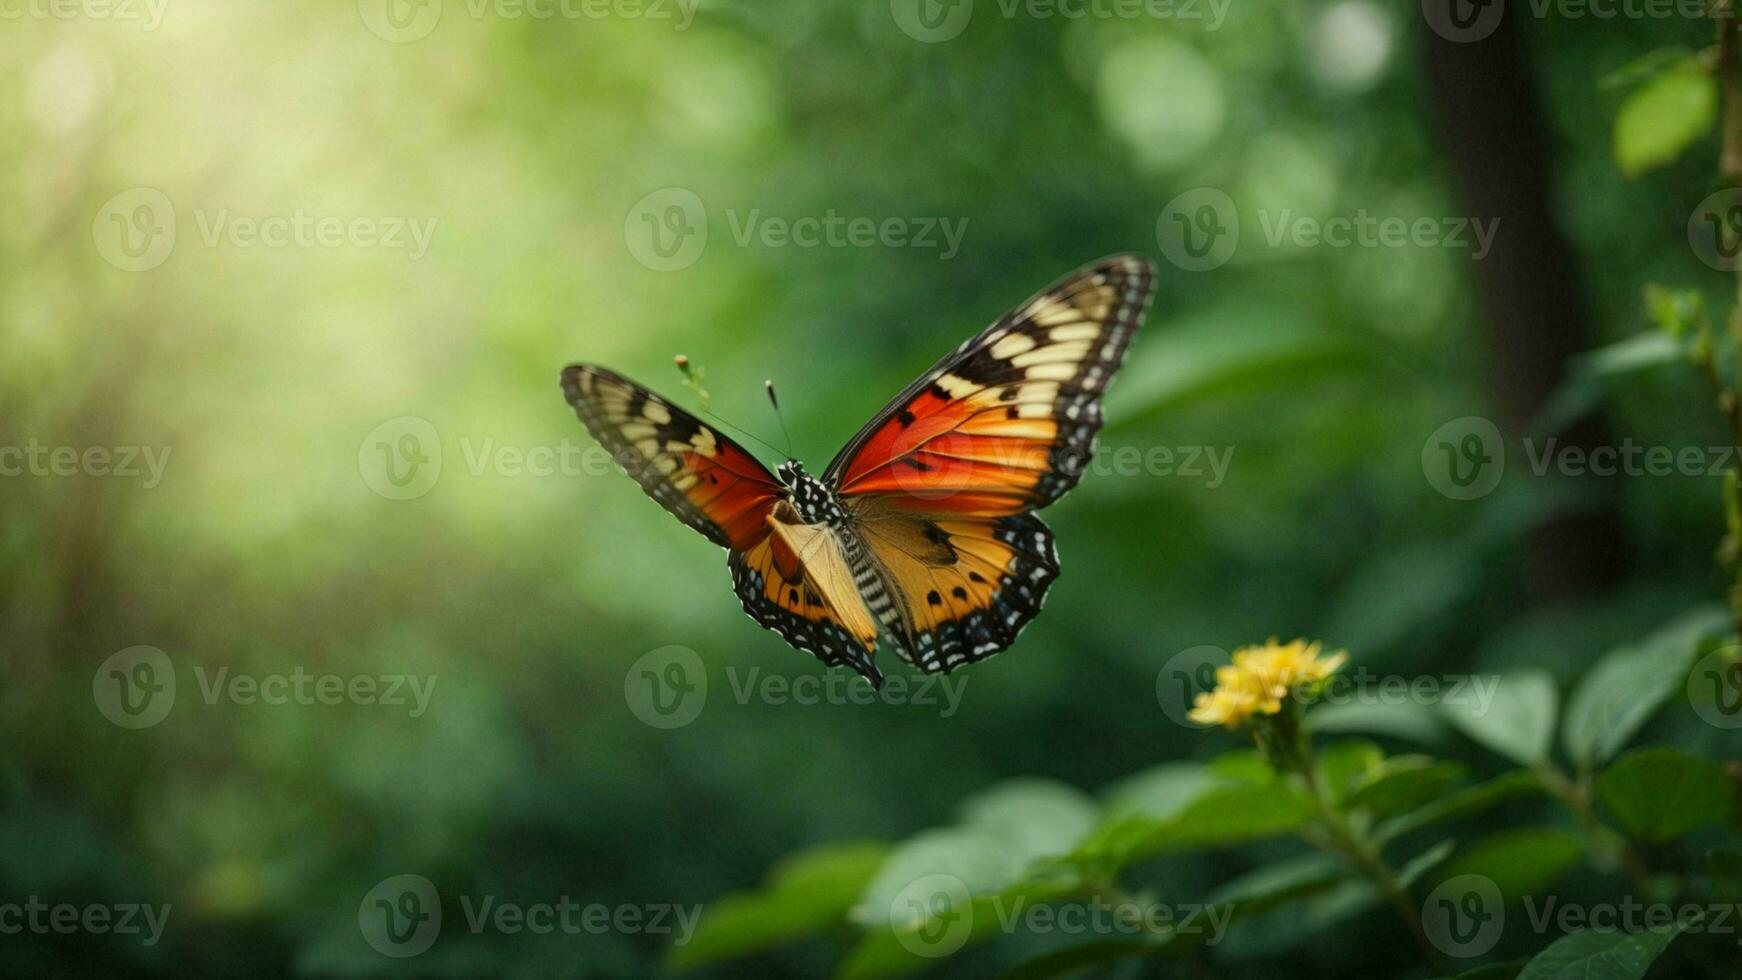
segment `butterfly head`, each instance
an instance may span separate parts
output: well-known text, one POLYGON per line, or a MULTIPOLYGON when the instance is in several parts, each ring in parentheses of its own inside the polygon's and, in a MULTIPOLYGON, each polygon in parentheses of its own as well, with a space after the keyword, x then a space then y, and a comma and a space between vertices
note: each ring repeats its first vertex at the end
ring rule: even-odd
POLYGON ((781 464, 777 469, 777 475, 784 484, 790 487, 796 487, 807 475, 803 465, 800 461, 793 459, 781 464))

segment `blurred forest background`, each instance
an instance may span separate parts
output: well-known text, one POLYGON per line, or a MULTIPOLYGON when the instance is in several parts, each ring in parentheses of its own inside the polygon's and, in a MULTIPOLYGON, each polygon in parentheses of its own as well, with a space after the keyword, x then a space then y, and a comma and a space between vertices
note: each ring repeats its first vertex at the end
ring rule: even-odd
MULTIPOLYGON (((1698 376, 1671 358, 1635 358, 1622 384, 1576 355, 1641 334, 1645 281, 1730 291, 1687 244, 1688 214, 1712 188, 1716 139, 1635 180, 1616 167, 1610 130, 1628 88, 1613 73, 1658 47, 1710 45, 1706 21, 1540 16, 1521 3, 1482 41, 1443 39, 1412 0, 1230 1, 1168 16, 1050 18, 980 0, 958 35, 927 39, 897 4, 762 0, 536 19, 504 4, 166 2, 159 8, 13 6, 0 32, 0 446, 154 447, 161 478, 32 470, 0 479, 0 901, 171 903, 161 943, 118 935, 0 936, 0 973, 82 969, 105 975, 646 976, 665 972, 670 935, 474 935, 454 899, 699 904, 758 880, 780 855, 829 838, 892 840, 947 819, 960 797, 1015 775, 1049 777, 1089 790, 1158 761, 1213 755, 1231 743, 1170 719, 1155 694, 1161 667, 1182 649, 1309 635, 1374 671, 1439 676, 1529 664, 1570 680, 1607 647, 1720 595, 1718 477, 1564 478, 1533 475, 1519 441, 1534 434, 1599 444, 1713 447, 1727 441, 1698 376), (1205 447, 1233 455, 1225 475, 1102 471, 1051 511, 1065 573, 1016 649, 963 673, 960 704, 798 704, 733 693, 752 670, 793 679, 823 670, 742 615, 718 549, 673 522, 616 472, 525 473, 513 453, 591 446, 555 383, 569 360, 607 363, 695 407, 670 361, 680 351, 704 367, 714 411, 777 442, 760 383, 775 379, 798 446, 814 472, 902 384, 1000 312, 1083 261, 1129 249, 1158 258, 1160 292, 1110 402, 1104 450, 1205 447), (1272 245, 1264 230, 1281 216, 1499 217, 1495 247, 1272 245), (373 703, 267 705, 202 690, 218 669, 258 678, 293 674, 435 678, 427 710, 373 703), (358 904, 378 881, 411 872, 435 883, 449 919, 438 943, 414 959, 381 956, 358 930, 358 904), (1442 424, 1470 415, 1493 419, 1511 457, 1494 493, 1453 500, 1424 476, 1423 449, 1442 424), (674 643, 698 652, 711 690, 697 718, 671 730, 643 723, 624 692, 638 657, 674 643), (739 228, 830 215, 966 223, 955 254, 909 241, 805 248, 739 228), (172 711, 139 730, 110 723, 97 694, 112 655, 141 645, 165 652, 178 684, 172 711), (1226 263, 1200 272, 1166 260, 1168 204, 1198 187, 1228 194, 1242 231, 1226 263), (409 490, 371 470, 373 453, 427 422, 440 475, 409 490), (338 242, 257 243, 233 223, 300 215, 341 219, 338 242), (699 255, 648 254, 647 221, 681 232, 695 201, 708 227, 699 255), (357 219, 404 221, 403 248, 358 230, 357 219)), ((1393 963, 1385 944, 1356 942, 1243 965, 1245 976, 1355 975, 1393 963)), ((757 962, 759 976, 827 971, 827 951, 804 944, 757 962)), ((1214 854, 1176 861, 1174 879, 1213 882, 1245 865, 1214 854)), ((1678 715, 1683 742, 1710 745, 1722 734, 1678 715)), ((1355 941, 1396 929, 1359 920, 1340 927, 1355 941)))

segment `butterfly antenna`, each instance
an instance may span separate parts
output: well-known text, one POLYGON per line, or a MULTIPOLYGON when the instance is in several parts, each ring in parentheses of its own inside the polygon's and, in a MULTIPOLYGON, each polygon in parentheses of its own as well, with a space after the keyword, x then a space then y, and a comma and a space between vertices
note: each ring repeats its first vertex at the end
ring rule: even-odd
POLYGON ((729 422, 711 411, 711 400, 706 390, 700 385, 704 373, 701 367, 693 364, 687 356, 679 354, 673 361, 685 378, 684 385, 696 392, 700 400, 702 413, 723 427, 730 429, 742 436, 777 453, 781 450, 750 432, 729 422))
POLYGON ((773 381, 765 379, 765 390, 781 427, 787 446, 787 456, 788 460, 796 458, 793 452, 793 445, 790 433, 779 405, 773 381))

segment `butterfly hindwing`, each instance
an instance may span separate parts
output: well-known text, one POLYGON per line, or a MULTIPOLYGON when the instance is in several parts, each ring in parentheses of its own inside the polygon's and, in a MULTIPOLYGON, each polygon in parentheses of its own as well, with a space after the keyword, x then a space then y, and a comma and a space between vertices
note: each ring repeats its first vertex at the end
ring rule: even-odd
POLYGON ((575 364, 562 371, 562 388, 581 421, 647 494, 677 518, 723 547, 744 550, 767 536, 765 521, 783 490, 777 479, 753 456, 708 425, 645 388, 610 371, 592 365, 575 364))
POLYGON ((1154 266, 1137 255, 1111 257, 1073 273, 1012 311, 940 361, 900 395, 852 440, 830 466, 827 476, 843 496, 878 494, 907 509, 990 515, 1020 514, 1056 501, 1080 480, 1102 421, 1101 396, 1121 362, 1154 291, 1154 266))
POLYGON ((1027 623, 1036 616, 1059 569, 1051 531, 1033 514, 982 517, 948 514, 922 515, 891 508, 863 499, 847 504, 861 520, 858 527, 866 548, 881 567, 900 614, 900 623, 892 632, 903 657, 927 672, 947 672, 1010 647, 1027 623))
POLYGON ((730 562, 735 588, 746 612, 759 624, 777 633, 794 646, 817 657, 829 666, 847 664, 877 684, 882 676, 871 661, 878 637, 878 629, 858 589, 836 532, 826 526, 797 523, 790 504, 783 503, 776 508, 768 538, 744 552, 733 552, 730 562))

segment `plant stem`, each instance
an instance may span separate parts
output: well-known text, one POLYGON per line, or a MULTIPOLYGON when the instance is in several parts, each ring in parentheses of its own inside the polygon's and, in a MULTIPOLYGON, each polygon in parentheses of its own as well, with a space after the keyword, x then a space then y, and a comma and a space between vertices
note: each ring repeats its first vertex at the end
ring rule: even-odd
POLYGON ((1585 834, 1599 853, 1616 859, 1626 870, 1643 900, 1651 902, 1654 891, 1649 870, 1637 853, 1623 837, 1600 822, 1591 803, 1588 780, 1574 781, 1552 763, 1546 761, 1533 768, 1546 790, 1573 810, 1585 834))
MULTIPOLYGON (((1711 8, 1717 38, 1717 70, 1723 105, 1723 113, 1718 174, 1721 185, 1730 188, 1742 187, 1742 62, 1734 0, 1715 0, 1711 8)), ((1742 636, 1742 466, 1732 468, 1725 498, 1727 533, 1720 553, 1731 578, 1727 596, 1738 633, 1742 636)), ((1732 446, 1742 453, 1742 410, 1737 393, 1717 364, 1715 341, 1703 324, 1695 356, 1713 389, 1718 408, 1730 430, 1732 446)), ((1737 266, 1737 304, 1726 318, 1731 340, 1736 343, 1738 356, 1742 358, 1742 263, 1737 266)))
POLYGON ((1299 774, 1319 814, 1320 832, 1302 835, 1312 844, 1339 857, 1370 881, 1402 917, 1421 949, 1431 957, 1436 951, 1423 930, 1418 909, 1392 869, 1384 863, 1371 839, 1357 830, 1345 814, 1333 804, 1312 761, 1310 745, 1302 735, 1299 774))

